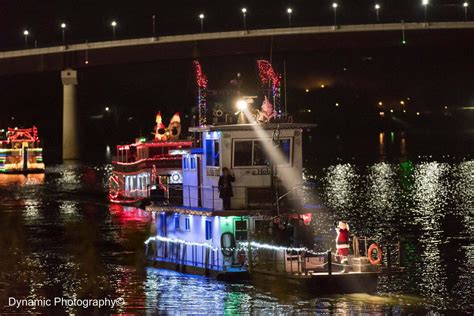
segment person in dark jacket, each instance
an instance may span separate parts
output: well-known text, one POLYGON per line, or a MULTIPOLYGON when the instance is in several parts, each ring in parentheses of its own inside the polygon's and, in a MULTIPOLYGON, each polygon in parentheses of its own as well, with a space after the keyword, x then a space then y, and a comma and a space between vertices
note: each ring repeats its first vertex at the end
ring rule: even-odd
POLYGON ((235 177, 231 171, 226 167, 223 167, 222 172, 222 174, 219 179, 218 186, 219 192, 219 196, 223 201, 223 206, 224 210, 229 210, 230 208, 230 201, 233 194, 232 186, 231 182, 235 182, 235 177))

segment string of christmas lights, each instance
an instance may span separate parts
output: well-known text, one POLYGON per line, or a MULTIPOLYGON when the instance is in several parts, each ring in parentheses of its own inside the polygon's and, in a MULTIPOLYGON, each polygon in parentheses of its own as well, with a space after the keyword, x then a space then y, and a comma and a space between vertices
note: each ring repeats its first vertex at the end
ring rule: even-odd
POLYGON ((207 109, 207 89, 208 81, 207 76, 203 73, 202 68, 198 60, 194 60, 193 63, 195 69, 196 77, 196 82, 198 86, 198 122, 199 126, 206 125, 207 121, 206 117, 207 109))
MULTIPOLYGON (((165 237, 156 236, 148 238, 145 242, 145 245, 147 245, 152 241, 158 241, 175 243, 184 244, 190 246, 202 246, 214 250, 238 251, 247 250, 249 247, 249 242, 239 242, 237 247, 231 248, 214 247, 210 244, 206 243, 202 243, 192 242, 184 240, 165 237)), ((292 252, 303 252, 308 253, 314 255, 326 255, 326 252, 317 253, 305 247, 287 247, 268 244, 264 244, 256 242, 250 242, 250 247, 254 249, 262 249, 292 252)))
POLYGON ((271 64, 266 60, 257 60, 257 63, 259 74, 262 84, 266 84, 270 83, 272 87, 272 97, 273 95, 275 109, 279 118, 281 115, 280 97, 281 93, 281 76, 275 72, 271 64))

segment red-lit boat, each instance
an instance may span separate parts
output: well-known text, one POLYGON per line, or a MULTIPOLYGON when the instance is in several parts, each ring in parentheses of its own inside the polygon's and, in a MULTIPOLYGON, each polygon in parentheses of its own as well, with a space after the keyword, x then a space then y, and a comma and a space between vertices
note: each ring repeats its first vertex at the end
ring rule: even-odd
POLYGON ((154 133, 154 137, 151 141, 144 138, 137 139, 133 144, 122 145, 118 145, 116 155, 112 163, 113 167, 112 175, 109 180, 109 198, 110 202, 130 205, 138 205, 149 199, 157 187, 164 186, 172 184, 176 187, 182 184, 182 178, 181 163, 182 155, 187 153, 192 145, 192 141, 179 139, 181 129, 179 113, 177 113, 173 116, 167 128, 162 122, 161 115, 159 112, 156 117, 156 124, 154 133))
POLYGON ((40 173, 44 172, 45 168, 42 155, 42 149, 40 146, 40 140, 38 136, 37 128, 34 126, 31 128, 10 128, 5 132, 4 130, 0 131, 4 136, 0 138, 0 172, 5 173, 40 173))

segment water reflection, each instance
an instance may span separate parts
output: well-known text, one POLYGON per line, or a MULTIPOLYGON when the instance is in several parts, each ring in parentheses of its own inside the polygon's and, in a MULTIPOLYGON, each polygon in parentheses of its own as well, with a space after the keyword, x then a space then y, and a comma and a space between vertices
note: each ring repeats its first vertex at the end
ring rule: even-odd
POLYGON ((27 175, 19 174, 0 174, 0 187, 15 186, 21 186, 40 185, 44 183, 44 180, 45 176, 42 172, 37 174, 25 174, 27 175))
MULTIPOLYGON (((474 161, 465 161, 458 164, 449 164, 432 162, 420 163, 407 162, 400 164, 383 162, 367 166, 348 164, 337 164, 324 169, 321 174, 310 174, 311 178, 321 179, 317 188, 326 208, 324 213, 315 215, 320 231, 329 231, 334 219, 345 218, 352 224, 352 233, 376 236, 401 236, 404 246, 404 263, 408 270, 404 274, 390 278, 381 277, 378 295, 352 295, 317 297, 294 288, 280 288, 271 284, 256 287, 249 284, 227 284, 209 278, 178 274, 174 272, 144 267, 143 243, 154 229, 153 217, 139 209, 109 205, 105 199, 105 183, 109 166, 93 166, 71 165, 50 167, 45 175, 14 176, 0 174, 0 301, 5 303, 7 296, 28 297, 124 297, 126 305, 112 311, 91 309, 86 312, 147 313, 239 314, 258 313, 266 314, 285 313, 348 313, 403 314, 434 311, 467 311, 471 307, 465 293, 472 293, 473 250, 472 241, 472 225, 474 161), (419 300, 416 296, 428 297, 429 301, 419 300)), ((61 308, 50 310, 27 308, 20 312, 79 313, 84 311, 73 308, 61 308)), ((11 307, 1 312, 19 312, 11 307)))
POLYGON ((420 253, 421 259, 417 265, 418 270, 421 276, 421 281, 418 286, 420 291, 431 297, 444 307, 446 307, 446 303, 445 299, 447 296, 445 263, 442 261, 440 248, 445 239, 442 227, 442 221, 447 212, 447 198, 449 187, 449 183, 445 180, 446 173, 450 170, 447 165, 434 162, 420 164, 415 170, 414 199, 415 206, 413 211, 415 215, 414 220, 418 224, 420 231, 420 236, 419 240, 421 248, 420 253))

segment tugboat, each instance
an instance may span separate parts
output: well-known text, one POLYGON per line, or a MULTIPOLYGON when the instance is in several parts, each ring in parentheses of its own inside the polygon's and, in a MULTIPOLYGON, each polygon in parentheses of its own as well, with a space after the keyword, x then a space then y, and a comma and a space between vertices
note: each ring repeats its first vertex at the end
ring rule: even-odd
MULTIPOLYGON (((314 292, 373 292, 377 285, 378 275, 382 272, 380 247, 368 238, 353 238, 352 253, 344 256, 334 255, 331 250, 316 252, 314 231, 310 227, 312 220, 318 220, 319 209, 305 207, 303 190, 303 178, 302 135, 305 130, 312 128, 313 124, 295 123, 282 109, 280 102, 280 75, 275 72, 268 61, 260 59, 257 63, 262 86, 269 87, 263 99, 261 108, 257 109, 250 106, 258 97, 243 97, 238 89, 237 112, 229 110, 229 102, 214 104, 212 125, 207 124, 207 78, 198 61, 194 61, 198 91, 198 120, 196 125, 188 130, 195 135, 195 146, 181 156, 182 183, 179 187, 181 195, 172 197, 166 194, 175 187, 171 184, 160 185, 157 189, 160 193, 150 197, 150 204, 144 208, 153 214, 155 222, 153 234, 145 243, 146 260, 151 265, 180 271, 214 276, 223 280, 248 280, 260 284, 272 284, 279 282, 314 292), (271 96, 275 106, 269 102, 271 96)), ((350 246, 348 242, 336 245, 346 253, 350 246)))
POLYGON ((0 137, 0 173, 21 173, 25 174, 30 173, 44 173, 45 169, 45 166, 43 162, 42 151, 43 150, 40 146, 40 141, 37 129, 34 125, 32 128, 10 128, 5 132, 3 129, 3 137, 0 137))
MULTIPOLYGON (((139 205, 147 202, 154 194, 163 192, 157 189, 161 186, 171 184, 178 186, 182 183, 181 160, 182 155, 187 152, 192 146, 192 141, 180 140, 181 126, 179 113, 174 114, 167 128, 163 123, 160 111, 157 113, 153 140, 146 140, 146 138, 137 138, 133 144, 118 145, 115 158, 112 162, 113 169, 112 174, 109 180, 109 202, 127 205, 139 205)), ((165 192, 167 196, 175 194, 173 190, 165 192)))
MULTIPOLYGON (((258 120, 262 116, 247 108, 247 102, 243 100, 238 101, 239 110, 247 119, 247 123, 191 127, 189 132, 198 133, 202 144, 182 156, 182 170, 183 178, 181 203, 166 199, 152 200, 146 210, 155 214, 156 231, 146 242, 146 259, 152 265, 186 272, 212 275, 225 280, 238 280, 249 279, 255 282, 284 282, 317 291, 338 292, 370 292, 375 290, 380 271, 380 260, 371 260, 358 250, 350 256, 347 263, 340 262, 330 251, 320 252, 314 251, 314 237, 309 225, 317 215, 317 210, 304 208, 302 193, 302 133, 315 125, 309 124, 284 122, 273 118, 271 105, 265 97, 262 108, 268 114, 266 119, 258 120), (226 190, 221 180, 224 169, 229 170, 233 181, 229 206, 225 205, 222 193, 226 190)), ((365 239, 364 248, 368 246, 369 242, 365 239)))

